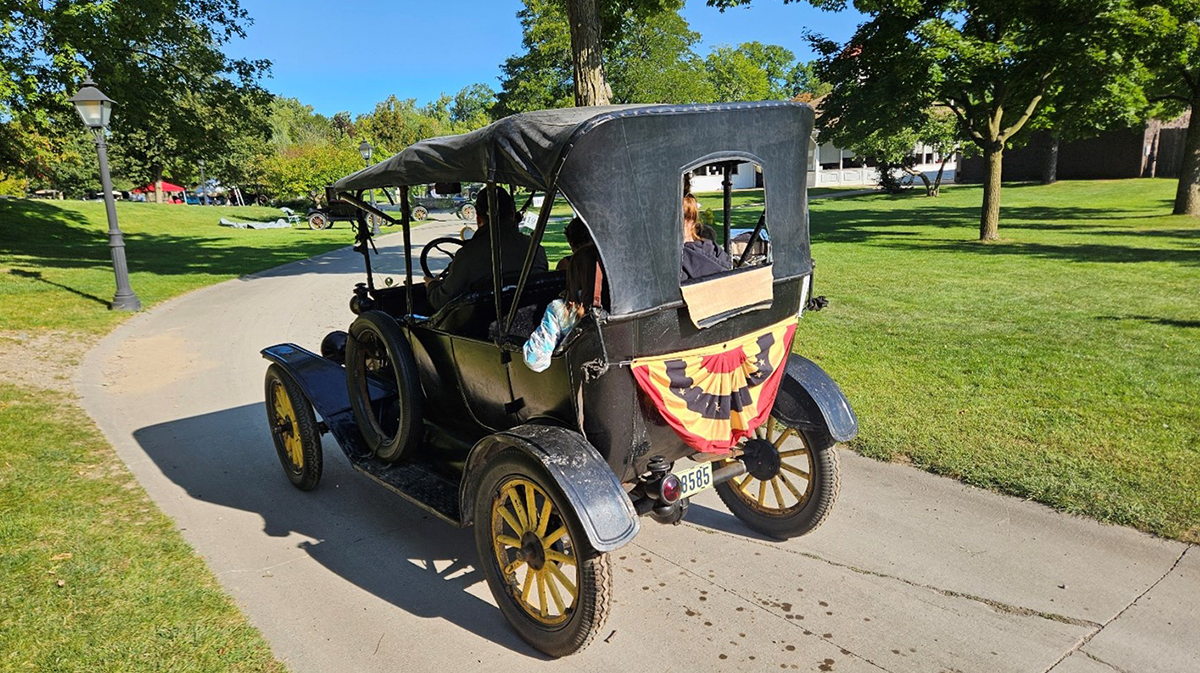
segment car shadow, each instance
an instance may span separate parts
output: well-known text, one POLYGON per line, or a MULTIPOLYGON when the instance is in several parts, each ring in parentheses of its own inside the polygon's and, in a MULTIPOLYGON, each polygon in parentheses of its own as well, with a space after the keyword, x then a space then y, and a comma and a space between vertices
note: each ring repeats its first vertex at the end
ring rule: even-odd
POLYGON ((697 503, 693 501, 689 505, 688 511, 684 519, 685 523, 699 526, 713 530, 749 539, 775 543, 779 543, 778 539, 763 535, 749 528, 728 511, 714 509, 697 503))
POLYGON ((135 440, 163 474, 193 498, 260 515, 264 534, 280 538, 296 533, 316 541, 299 543, 298 547, 335 575, 408 613, 424 619, 441 619, 518 653, 540 660, 550 659, 520 641, 496 607, 466 590, 485 580, 477 564, 471 530, 455 528, 355 472, 331 438, 325 438, 323 482, 312 492, 297 491, 284 476, 267 430, 262 404, 250 404, 140 428, 134 432, 135 440))

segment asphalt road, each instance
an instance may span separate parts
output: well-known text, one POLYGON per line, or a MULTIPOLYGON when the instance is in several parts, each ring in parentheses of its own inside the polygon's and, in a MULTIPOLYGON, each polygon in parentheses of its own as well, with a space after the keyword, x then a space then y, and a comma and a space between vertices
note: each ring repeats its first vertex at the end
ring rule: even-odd
MULTIPOLYGON (((602 636, 585 652, 552 663, 522 643, 508 628, 476 567, 471 533, 441 523, 353 471, 330 438, 326 440, 325 476, 318 490, 302 494, 282 474, 264 422, 261 347, 290 340, 315 350, 325 332, 348 327, 350 290, 362 278, 361 259, 346 249, 191 293, 130 319, 88 354, 76 380, 84 405, 157 504, 172 518, 283 661, 297 671, 621 670, 990 671, 1077 673, 1200 671, 1200 551, 1184 545, 1050 511, 1042 506, 973 489, 908 467, 871 461, 842 450, 842 496, 830 520, 812 535, 782 544, 759 538, 727 513, 711 491, 696 499, 685 524, 672 528, 646 520, 636 541, 614 554, 616 604, 602 636)), ((377 267, 396 274, 402 267, 400 236, 382 238, 377 267)), ((414 244, 458 231, 454 222, 416 228, 414 244)))

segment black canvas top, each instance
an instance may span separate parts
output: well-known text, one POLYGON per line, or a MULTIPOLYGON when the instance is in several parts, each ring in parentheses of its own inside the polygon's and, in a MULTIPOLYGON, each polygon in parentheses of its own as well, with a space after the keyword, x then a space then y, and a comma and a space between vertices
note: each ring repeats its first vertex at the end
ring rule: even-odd
POLYGON ((767 221, 774 252, 773 274, 778 280, 810 271, 806 200, 807 152, 813 121, 812 108, 802 103, 762 102, 702 105, 602 106, 538 111, 514 115, 467 134, 430 139, 415 143, 391 158, 338 180, 333 189, 341 191, 442 182, 472 181, 519 185, 543 192, 555 184, 589 228, 606 269, 614 316, 648 309, 681 299, 678 276, 682 243, 682 172, 721 160, 751 161, 763 168, 767 221))

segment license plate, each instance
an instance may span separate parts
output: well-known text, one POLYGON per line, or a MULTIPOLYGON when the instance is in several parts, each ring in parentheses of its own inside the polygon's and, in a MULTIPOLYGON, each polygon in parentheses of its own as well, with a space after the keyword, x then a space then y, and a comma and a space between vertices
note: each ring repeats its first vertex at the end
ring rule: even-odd
POLYGON ((713 483, 712 462, 705 462, 682 471, 674 472, 680 481, 682 488, 681 498, 688 497, 712 487, 713 483))

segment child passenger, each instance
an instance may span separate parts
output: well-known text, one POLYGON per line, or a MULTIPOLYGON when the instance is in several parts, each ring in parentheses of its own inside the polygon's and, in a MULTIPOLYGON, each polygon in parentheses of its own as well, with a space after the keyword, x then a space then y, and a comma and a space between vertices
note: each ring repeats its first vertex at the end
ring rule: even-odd
POLYGON ((540 324, 523 346, 525 364, 534 371, 541 372, 548 368, 555 349, 588 311, 598 301, 603 279, 598 253, 594 243, 589 242, 574 251, 566 267, 566 289, 561 297, 552 301, 546 309, 540 324))
POLYGON ((681 252, 681 260, 680 281, 696 279, 730 270, 733 264, 725 251, 715 243, 715 232, 711 233, 712 239, 703 235, 706 226, 699 221, 699 206, 696 198, 691 194, 686 194, 683 199, 683 248, 681 252))

